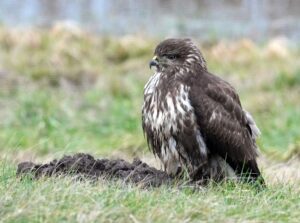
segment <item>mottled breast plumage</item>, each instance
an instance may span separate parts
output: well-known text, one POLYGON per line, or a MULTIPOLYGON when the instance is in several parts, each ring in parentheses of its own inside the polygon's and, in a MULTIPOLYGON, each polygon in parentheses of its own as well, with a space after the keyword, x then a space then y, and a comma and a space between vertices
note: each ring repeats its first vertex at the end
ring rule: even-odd
POLYGON ((153 75, 145 86, 144 91, 144 103, 142 111, 143 127, 145 133, 147 137, 148 143, 153 152, 161 159, 167 172, 171 173, 175 173, 180 163, 187 163, 187 161, 191 161, 190 169, 194 167, 192 166, 199 164, 198 161, 193 159, 195 155, 198 157, 206 157, 207 153, 206 147, 201 135, 196 119, 193 108, 189 100, 189 87, 175 78, 171 83, 169 78, 162 76, 165 74, 158 72, 153 75))

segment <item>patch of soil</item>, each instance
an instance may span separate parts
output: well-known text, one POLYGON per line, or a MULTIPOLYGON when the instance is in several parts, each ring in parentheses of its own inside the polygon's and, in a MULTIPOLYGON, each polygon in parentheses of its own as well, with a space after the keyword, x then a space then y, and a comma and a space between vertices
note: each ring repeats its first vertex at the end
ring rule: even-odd
POLYGON ((126 161, 121 159, 110 160, 108 159, 96 159, 92 156, 88 154, 79 153, 72 156, 65 156, 59 160, 54 160, 46 164, 37 164, 30 162, 23 162, 18 164, 17 175, 21 176, 25 174, 32 174, 35 179, 45 176, 74 175, 81 178, 94 179, 106 178, 107 179, 119 179, 124 181, 143 185, 144 186, 150 186, 157 187, 163 184, 169 184, 174 180, 166 173, 149 166, 137 158, 134 159, 132 163, 126 161))

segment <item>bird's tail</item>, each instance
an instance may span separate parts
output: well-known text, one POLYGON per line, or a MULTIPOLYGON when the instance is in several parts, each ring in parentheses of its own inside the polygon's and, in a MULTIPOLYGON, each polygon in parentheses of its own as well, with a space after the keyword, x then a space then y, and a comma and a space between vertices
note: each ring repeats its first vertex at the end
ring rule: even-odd
POLYGON ((249 183, 262 187, 266 187, 265 181, 264 180, 258 167, 257 163, 255 159, 254 159, 252 160, 251 160, 243 162, 233 162, 227 161, 230 165, 235 171, 237 175, 242 182, 249 183))

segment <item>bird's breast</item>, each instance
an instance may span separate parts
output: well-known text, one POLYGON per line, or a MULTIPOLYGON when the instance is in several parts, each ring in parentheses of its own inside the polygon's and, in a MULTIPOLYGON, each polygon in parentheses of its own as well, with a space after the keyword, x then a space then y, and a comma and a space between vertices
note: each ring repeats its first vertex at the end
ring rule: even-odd
POLYGON ((183 128, 184 126, 189 125, 195 120, 193 110, 188 95, 189 91, 189 87, 181 83, 170 85, 163 84, 160 78, 160 74, 156 75, 158 76, 153 76, 146 85, 144 91, 144 103, 142 112, 144 123, 145 125, 149 126, 152 131, 163 133, 164 137, 172 135, 176 132, 183 128))
MULTIPOLYGON (((149 81, 145 86, 144 93, 144 102, 142 110, 142 114, 143 128, 152 151, 159 156, 165 168, 168 173, 175 173, 179 164, 178 163, 184 160, 201 160, 202 158, 207 156, 207 149, 198 126, 194 109, 189 99, 189 95, 190 87, 182 82, 180 81, 163 78, 159 74, 151 77, 149 81)), ((198 162, 187 163, 189 169, 193 169, 198 162)))

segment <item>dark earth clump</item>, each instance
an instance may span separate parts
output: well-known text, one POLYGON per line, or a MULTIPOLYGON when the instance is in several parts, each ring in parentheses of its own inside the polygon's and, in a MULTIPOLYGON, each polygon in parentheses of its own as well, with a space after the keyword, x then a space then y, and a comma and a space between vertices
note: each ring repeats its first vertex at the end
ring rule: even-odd
POLYGON ((81 178, 94 179, 118 179, 124 181, 143 185, 144 186, 150 186, 157 187, 163 184, 169 184, 174 180, 168 175, 162 171, 149 166, 137 158, 134 159, 132 163, 126 161, 121 159, 110 160, 108 159, 96 159, 92 156, 88 154, 79 153, 72 156, 65 156, 59 160, 54 160, 46 164, 37 164, 30 162, 23 162, 18 165, 17 174, 19 176, 26 174, 32 174, 33 177, 37 179, 44 176, 74 175, 81 178))

